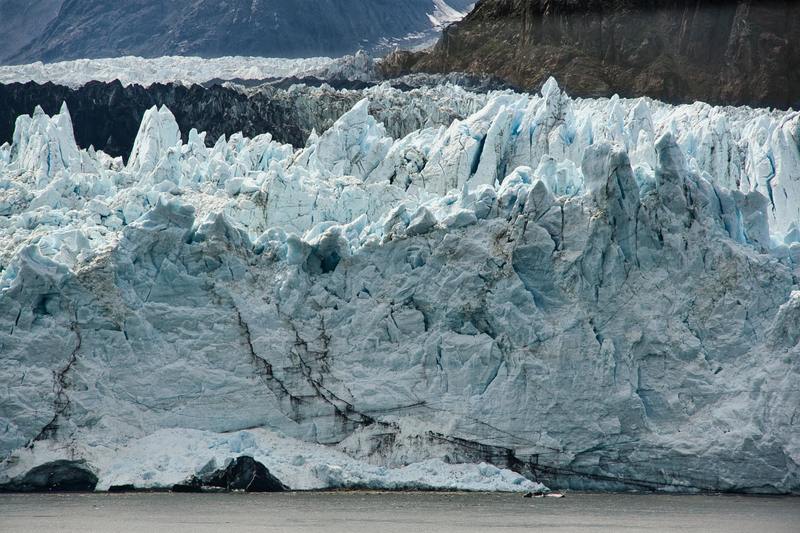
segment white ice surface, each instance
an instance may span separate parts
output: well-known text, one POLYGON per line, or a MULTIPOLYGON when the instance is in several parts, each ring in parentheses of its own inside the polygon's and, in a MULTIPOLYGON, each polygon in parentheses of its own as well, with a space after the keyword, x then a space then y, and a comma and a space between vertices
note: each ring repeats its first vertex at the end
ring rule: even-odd
POLYGON ((26 82, 31 81, 41 83, 50 82, 71 86, 80 86, 90 81, 110 82, 118 79, 123 85, 139 84, 146 86, 156 83, 178 82, 200 84, 214 79, 229 80, 235 79, 256 80, 275 78, 312 76, 324 72, 330 72, 342 60, 324 57, 294 59, 251 57, 225 57, 209 59, 189 56, 170 56, 148 59, 132 56, 101 59, 85 59, 51 63, 38 62, 25 65, 0 66, 0 83, 26 82))

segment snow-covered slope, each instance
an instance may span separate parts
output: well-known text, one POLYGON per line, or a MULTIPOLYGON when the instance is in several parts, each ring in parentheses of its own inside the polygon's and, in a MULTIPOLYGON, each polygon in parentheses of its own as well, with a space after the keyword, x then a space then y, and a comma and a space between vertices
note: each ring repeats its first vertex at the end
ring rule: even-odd
POLYGON ((490 93, 483 109, 446 127, 424 129, 394 141, 362 102, 300 150, 274 142, 271 136, 222 138, 210 148, 195 130, 183 144, 173 116, 165 107, 147 112, 128 163, 76 147, 68 111, 19 118, 13 144, 0 148, 0 396, 0 484, 48 461, 84 459, 99 474, 101 490, 112 485, 170 486, 217 460, 245 453, 255 456, 292 488, 339 486, 494 488, 528 490, 534 486, 509 472, 469 463, 490 462, 555 486, 613 489, 799 491, 800 319, 798 203, 800 114, 700 105, 672 107, 646 100, 571 100, 550 80, 540 95, 490 93))
POLYGON ((441 29, 464 18, 474 5, 474 2, 464 5, 462 10, 457 9, 445 0, 433 0, 433 11, 427 15, 435 28, 441 29))

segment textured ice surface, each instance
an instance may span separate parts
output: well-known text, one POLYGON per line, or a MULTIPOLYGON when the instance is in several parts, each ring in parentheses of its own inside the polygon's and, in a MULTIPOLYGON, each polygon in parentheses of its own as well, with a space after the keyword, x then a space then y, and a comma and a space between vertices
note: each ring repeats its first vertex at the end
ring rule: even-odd
MULTIPOLYGON (((798 188, 798 113, 701 105, 675 107, 647 100, 572 100, 550 81, 539 95, 489 94, 482 109, 446 127, 426 128, 394 141, 361 103, 299 148, 274 142, 271 136, 221 138, 208 148, 203 134, 193 131, 183 145, 169 109, 153 109, 145 116, 130 163, 75 147, 68 112, 20 118, 12 146, 0 147, 0 457, 0 483, 54 458, 86 458, 104 487, 121 483, 154 488, 183 480, 210 461, 248 452, 294 489, 341 486, 528 489, 519 476, 477 463, 490 462, 555 486, 619 489, 798 491, 799 480, 800 333, 798 188)), ((366 95, 371 100, 395 91, 379 86, 366 95)))
POLYGON ((349 79, 360 79, 364 74, 364 70, 370 68, 369 62, 355 61, 355 57, 336 59, 324 57, 295 59, 248 57, 226 57, 210 59, 186 56, 168 56, 157 58, 125 57, 102 59, 84 59, 44 64, 40 62, 24 65, 0 66, 0 83, 25 82, 32 81, 40 83, 51 82, 69 86, 80 86, 90 81, 109 81, 119 80, 125 85, 135 84, 146 85, 178 81, 200 84, 214 79, 229 80, 237 79, 254 80, 321 75, 329 78, 344 72, 349 79))

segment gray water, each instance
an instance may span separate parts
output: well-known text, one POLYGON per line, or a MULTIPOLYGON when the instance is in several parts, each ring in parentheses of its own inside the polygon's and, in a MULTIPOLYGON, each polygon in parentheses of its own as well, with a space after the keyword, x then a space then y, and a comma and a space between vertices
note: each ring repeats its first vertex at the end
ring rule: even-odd
POLYGON ((0 495, 0 532, 31 531, 178 532, 259 531, 344 533, 349 532, 436 532, 537 531, 576 532, 580 531, 735 532, 800 532, 800 498, 728 496, 677 496, 661 495, 569 494, 563 499, 524 499, 520 495, 461 493, 401 493, 334 492, 330 493, 242 494, 177 494, 165 493, 139 494, 0 495))

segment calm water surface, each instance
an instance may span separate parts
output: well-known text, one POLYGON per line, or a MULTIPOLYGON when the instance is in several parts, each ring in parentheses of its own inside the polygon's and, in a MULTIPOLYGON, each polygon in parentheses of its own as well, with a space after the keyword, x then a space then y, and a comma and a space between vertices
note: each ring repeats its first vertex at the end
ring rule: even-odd
POLYGON ((800 498, 725 496, 697 496, 568 494, 565 499, 523 499, 520 495, 459 493, 353 493, 220 494, 138 494, 0 495, 0 532, 81 531, 128 532, 138 531, 157 532, 275 531, 340 533, 359 532, 425 532, 548 531, 567 532, 590 531, 687 531, 736 533, 800 532, 800 498))

